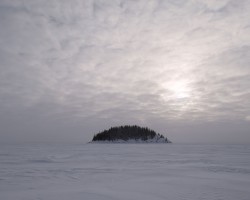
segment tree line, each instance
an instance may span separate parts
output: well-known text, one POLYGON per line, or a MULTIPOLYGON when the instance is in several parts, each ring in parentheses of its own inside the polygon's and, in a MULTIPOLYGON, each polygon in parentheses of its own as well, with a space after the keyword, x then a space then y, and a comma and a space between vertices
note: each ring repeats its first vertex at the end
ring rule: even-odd
POLYGON ((160 138, 164 138, 164 136, 156 133, 156 132, 146 127, 140 127, 135 125, 131 126, 127 125, 126 126, 112 127, 110 129, 100 132, 95 135, 94 136, 92 141, 101 141, 106 140, 110 141, 119 140, 126 140, 124 141, 131 139, 137 140, 140 139, 146 141, 144 140, 152 139, 156 136, 158 136, 160 138))

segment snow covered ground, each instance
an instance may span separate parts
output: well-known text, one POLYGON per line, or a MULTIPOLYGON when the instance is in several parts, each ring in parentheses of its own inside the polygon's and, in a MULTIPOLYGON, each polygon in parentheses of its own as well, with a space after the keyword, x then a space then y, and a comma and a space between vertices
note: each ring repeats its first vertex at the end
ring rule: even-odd
POLYGON ((139 200, 237 200, 250 200, 250 146, 226 145, 188 145, 166 144, 84 144, 86 145, 66 146, 0 146, 0 200, 139 200))

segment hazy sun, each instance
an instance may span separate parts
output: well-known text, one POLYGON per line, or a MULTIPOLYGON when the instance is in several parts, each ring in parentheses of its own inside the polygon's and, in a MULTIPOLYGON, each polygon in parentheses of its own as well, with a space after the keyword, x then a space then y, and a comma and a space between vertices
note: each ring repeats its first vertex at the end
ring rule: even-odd
POLYGON ((173 97, 180 98, 186 98, 190 97, 190 94, 191 90, 188 86, 188 84, 182 81, 180 82, 176 81, 178 82, 173 83, 171 87, 168 89, 173 93, 173 97))
POLYGON ((191 95, 191 87, 189 86, 189 82, 185 80, 175 80, 177 81, 173 81, 166 83, 164 83, 163 86, 168 92, 165 93, 167 94, 162 94, 163 98, 174 99, 180 99, 189 98, 191 95))

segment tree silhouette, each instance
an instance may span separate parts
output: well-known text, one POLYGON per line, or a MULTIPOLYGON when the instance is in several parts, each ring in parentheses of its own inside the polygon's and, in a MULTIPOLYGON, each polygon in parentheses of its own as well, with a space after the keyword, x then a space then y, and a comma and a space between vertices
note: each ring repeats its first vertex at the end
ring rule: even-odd
POLYGON ((146 127, 140 127, 135 125, 131 126, 127 125, 126 126, 112 127, 110 129, 102 131, 97 134, 95 134, 92 141, 111 141, 122 140, 126 141, 131 139, 134 140, 139 140, 139 139, 144 141, 149 140, 155 138, 160 138, 165 139, 165 142, 170 143, 170 141, 162 135, 146 127))

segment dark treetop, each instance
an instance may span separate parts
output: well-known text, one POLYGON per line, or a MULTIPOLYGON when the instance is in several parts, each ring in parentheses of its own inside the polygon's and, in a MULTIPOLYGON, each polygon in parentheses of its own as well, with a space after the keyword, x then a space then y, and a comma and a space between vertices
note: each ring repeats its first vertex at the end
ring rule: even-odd
POLYGON ((105 130, 95 135, 94 136, 92 141, 112 141, 121 140, 125 141, 132 140, 138 141, 139 140, 144 141, 146 142, 150 140, 151 141, 160 142, 171 143, 168 139, 158 133, 158 134, 154 131, 146 127, 140 127, 135 125, 131 126, 125 125, 127 126, 112 127, 108 130, 105 130))

